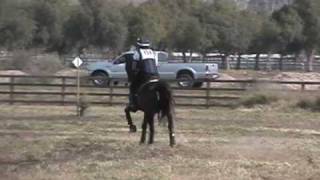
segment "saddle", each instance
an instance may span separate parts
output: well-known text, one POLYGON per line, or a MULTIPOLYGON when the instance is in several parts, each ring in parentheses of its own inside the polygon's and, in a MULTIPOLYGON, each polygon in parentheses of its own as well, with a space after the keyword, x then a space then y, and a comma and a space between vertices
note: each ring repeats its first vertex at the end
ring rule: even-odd
POLYGON ((153 90, 155 86, 153 85, 160 81, 160 79, 158 78, 154 78, 152 79, 151 79, 144 83, 140 86, 137 92, 139 92, 146 86, 150 87, 149 88, 149 90, 153 90))
MULTIPOLYGON (((139 94, 143 89, 147 87, 149 91, 150 91, 154 90, 156 86, 154 85, 159 82, 159 78, 151 78, 146 82, 144 83, 140 86, 139 87, 136 94, 132 95, 134 96, 131 105, 129 102, 129 106, 133 112, 136 112, 138 109, 138 96, 139 94)), ((157 97, 158 101, 160 98, 160 96, 157 91, 157 97)))

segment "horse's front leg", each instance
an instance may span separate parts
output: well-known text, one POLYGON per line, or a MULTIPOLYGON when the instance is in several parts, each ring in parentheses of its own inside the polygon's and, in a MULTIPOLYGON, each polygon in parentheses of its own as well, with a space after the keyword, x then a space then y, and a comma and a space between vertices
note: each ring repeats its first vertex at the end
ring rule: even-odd
POLYGON ((170 142, 170 146, 172 147, 174 146, 176 142, 175 141, 174 125, 174 121, 171 113, 170 111, 167 115, 168 121, 169 138, 170 142))
POLYGON ((132 132, 136 132, 137 130, 136 126, 133 124, 132 119, 130 113, 131 110, 129 106, 128 105, 125 109, 126 118, 129 126, 129 131, 132 132))

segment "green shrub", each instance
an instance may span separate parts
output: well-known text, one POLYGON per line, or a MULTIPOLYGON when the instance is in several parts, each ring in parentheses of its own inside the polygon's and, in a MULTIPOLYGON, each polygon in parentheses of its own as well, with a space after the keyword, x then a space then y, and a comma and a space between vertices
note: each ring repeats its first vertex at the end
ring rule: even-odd
POLYGON ((63 66, 58 56, 54 55, 49 55, 45 54, 47 55, 40 55, 33 58, 32 59, 32 60, 27 63, 23 70, 24 71, 30 74, 35 75, 52 75, 63 68, 63 66))
POLYGON ((313 109, 317 111, 320 111, 320 97, 319 97, 317 98, 316 98, 315 102, 313 107, 315 107, 313 109))
POLYGON ((3 69, 20 70, 32 75, 52 75, 58 71, 64 68, 62 63, 60 60, 58 55, 52 54, 47 54, 35 55, 30 51, 18 51, 14 52, 11 58, 6 61, 8 62, 6 66, 1 69, 3 69))
POLYGON ((315 98, 317 99, 303 99, 299 101, 298 102, 296 105, 298 107, 304 109, 306 109, 314 111, 320 111, 320 97, 315 98))
POLYGON ((300 100, 297 104, 296 106, 303 109, 306 109, 311 106, 310 103, 311 105, 310 101, 306 100, 300 100))
POLYGON ((240 103, 240 105, 242 105, 246 107, 251 108, 255 106, 256 105, 266 105, 271 103, 272 102, 277 100, 277 98, 272 96, 269 96, 261 94, 255 94, 257 95, 252 95, 243 99, 240 103))
MULTIPOLYGON (((12 58, 8 61, 10 61, 10 63, 6 68, 8 69, 19 70, 31 75, 44 76, 48 76, 53 75, 58 71, 64 68, 61 61, 60 60, 58 55, 52 54, 48 54, 34 55, 33 56, 32 51, 17 51, 13 53, 12 58)), ((40 83, 48 83, 52 81, 52 79, 48 78, 40 77, 38 78, 21 78, 17 79, 17 82, 40 83)))
POLYGON ((23 71, 24 69, 31 60, 32 62, 32 54, 30 52, 24 51, 15 51, 12 56, 11 62, 10 65, 10 69, 19 70, 23 71))

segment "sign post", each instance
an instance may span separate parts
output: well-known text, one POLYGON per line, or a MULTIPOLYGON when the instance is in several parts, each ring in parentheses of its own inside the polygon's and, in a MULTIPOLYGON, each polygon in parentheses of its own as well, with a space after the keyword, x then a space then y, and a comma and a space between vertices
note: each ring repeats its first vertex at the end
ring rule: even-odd
POLYGON ((80 67, 83 63, 83 61, 78 57, 77 57, 72 61, 73 65, 77 68, 77 94, 76 98, 77 100, 77 104, 76 108, 77 116, 80 117, 80 67))

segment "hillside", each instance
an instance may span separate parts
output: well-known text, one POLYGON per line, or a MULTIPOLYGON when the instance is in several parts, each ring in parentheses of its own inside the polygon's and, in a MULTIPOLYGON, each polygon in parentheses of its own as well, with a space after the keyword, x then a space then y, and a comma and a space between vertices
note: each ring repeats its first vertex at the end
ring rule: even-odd
MULTIPOLYGON (((236 2, 241 9, 247 9, 247 8, 260 11, 273 11, 282 7, 283 5, 291 3, 294 0, 232 0, 236 2)), ((120 0, 121 2, 128 3, 139 4, 147 1, 149 0, 120 0)), ((78 2, 78 0, 70 0, 73 2, 78 2)), ((206 0, 209 1, 215 1, 213 0, 206 0)))
MULTIPOLYGON (((247 9, 247 8, 256 10, 261 11, 273 11, 283 6, 283 5, 291 3, 294 0, 234 0, 239 6, 239 7, 243 9, 247 9)), ((135 3, 141 3, 146 1, 148 0, 122 0, 125 1, 135 3)))
POLYGON ((237 0, 235 1, 240 1, 240 3, 247 4, 247 7, 250 9, 260 10, 269 11, 273 11, 280 8, 281 7, 286 4, 288 4, 292 2, 294 0, 237 0))

